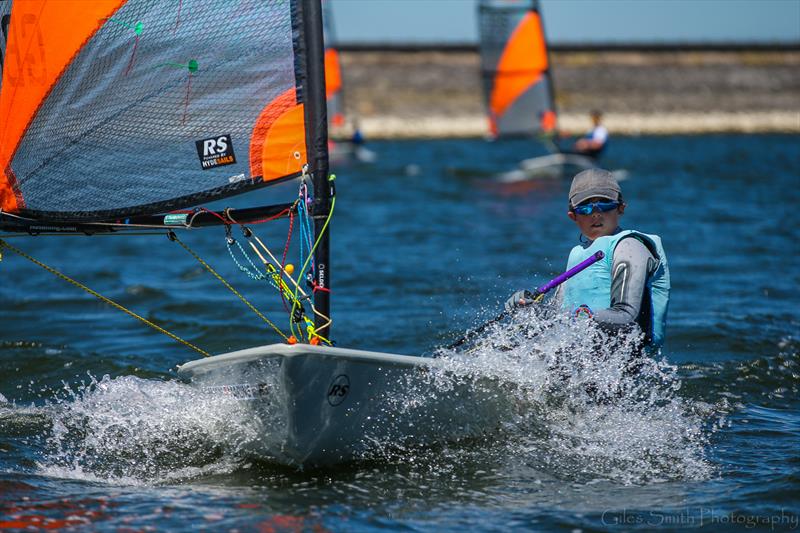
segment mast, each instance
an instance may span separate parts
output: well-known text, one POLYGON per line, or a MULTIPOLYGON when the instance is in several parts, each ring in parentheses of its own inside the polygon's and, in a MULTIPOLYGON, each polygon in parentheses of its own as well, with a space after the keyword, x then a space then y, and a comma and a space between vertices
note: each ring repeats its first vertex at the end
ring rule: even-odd
POLYGON ((332 182, 327 181, 329 172, 327 116, 322 12, 320 0, 301 0, 306 56, 306 82, 304 98, 306 127, 306 140, 309 169, 312 177, 314 192, 314 200, 311 213, 314 219, 314 232, 319 241, 314 254, 315 278, 314 305, 319 314, 315 314, 315 326, 319 335, 330 338, 329 327, 321 327, 328 321, 318 315, 330 316, 329 290, 331 285, 330 266, 330 226, 322 233, 330 212, 331 198, 334 194, 332 182))

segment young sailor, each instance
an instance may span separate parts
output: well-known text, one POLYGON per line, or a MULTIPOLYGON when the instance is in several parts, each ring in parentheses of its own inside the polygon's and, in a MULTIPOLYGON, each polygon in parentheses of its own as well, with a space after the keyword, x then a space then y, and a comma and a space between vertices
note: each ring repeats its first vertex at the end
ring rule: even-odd
MULTIPOLYGON (((626 207, 619 185, 610 172, 596 168, 581 171, 573 178, 569 193, 569 208, 567 215, 578 227, 581 233, 580 244, 573 248, 568 259, 569 269, 599 251, 604 251, 605 257, 561 285, 555 297, 561 308, 575 314, 587 316, 599 323, 604 329, 613 331, 638 326, 644 334, 644 344, 657 348, 663 344, 670 288, 669 268, 660 237, 633 230, 624 230, 618 225, 626 207)), ((506 303, 507 310, 533 303, 526 291, 517 291, 506 303)))
POLYGON ((598 110, 593 110, 590 115, 593 125, 592 129, 582 138, 577 140, 571 149, 565 149, 559 150, 564 153, 583 155, 594 159, 598 159, 605 149, 608 141, 608 130, 602 123, 602 113, 598 110))

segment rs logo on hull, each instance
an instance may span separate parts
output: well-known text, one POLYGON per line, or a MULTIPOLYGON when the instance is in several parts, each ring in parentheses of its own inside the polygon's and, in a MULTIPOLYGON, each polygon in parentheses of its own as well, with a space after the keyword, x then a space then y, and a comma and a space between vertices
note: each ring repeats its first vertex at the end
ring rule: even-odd
POLYGON ((332 406, 338 406, 344 401, 349 392, 350 384, 348 376, 343 374, 340 374, 334 378, 328 389, 327 396, 328 403, 332 406))

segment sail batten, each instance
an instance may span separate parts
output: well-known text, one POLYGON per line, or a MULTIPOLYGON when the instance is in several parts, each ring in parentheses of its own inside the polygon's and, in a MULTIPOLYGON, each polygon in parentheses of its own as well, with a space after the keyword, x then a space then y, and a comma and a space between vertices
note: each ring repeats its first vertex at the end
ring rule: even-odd
POLYGON ((178 3, 120 0, 85 3, 78 0, 32 0, 12 3, 0 90, 0 209, 44 220, 85 222, 177 209, 241 193, 301 175, 307 160, 304 90, 307 54, 299 0, 276 0, 238 4, 217 0, 183 5, 179 14, 178 3), (61 13, 70 13, 59 28, 56 21, 61 13))
POLYGON ((552 132, 556 126, 556 113, 548 55, 543 23, 537 0, 481 0, 479 4, 480 45, 483 87, 490 132, 495 136, 533 136, 552 132))

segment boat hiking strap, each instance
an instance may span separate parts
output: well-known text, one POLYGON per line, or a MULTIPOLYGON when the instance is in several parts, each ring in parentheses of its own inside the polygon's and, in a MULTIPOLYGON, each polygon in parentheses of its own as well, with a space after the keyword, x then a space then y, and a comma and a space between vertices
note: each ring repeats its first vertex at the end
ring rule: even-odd
POLYGON ((176 234, 170 230, 168 234, 169 239, 177 243, 189 253, 203 266, 222 283, 260 318, 277 332, 282 338, 288 342, 289 338, 272 322, 251 303, 205 261, 178 238, 176 234))
POLYGON ((212 355, 204 350, 170 332, 119 304, 104 296, 55 269, 37 260, 31 256, 0 239, 0 251, 5 248, 41 267, 47 271, 77 287, 82 289, 95 297, 117 309, 135 318, 154 329, 166 335, 176 341, 207 357, 212 355))

